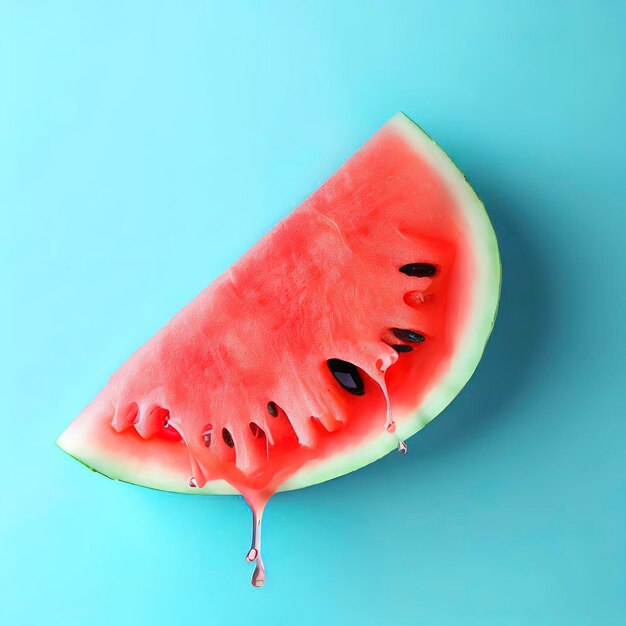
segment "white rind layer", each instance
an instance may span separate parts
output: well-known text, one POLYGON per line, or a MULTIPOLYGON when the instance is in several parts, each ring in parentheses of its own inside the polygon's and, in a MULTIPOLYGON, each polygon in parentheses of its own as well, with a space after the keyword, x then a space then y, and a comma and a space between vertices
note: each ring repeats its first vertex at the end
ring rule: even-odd
MULTIPOLYGON (((448 368, 421 403, 412 411, 404 415, 396 412, 397 434, 403 439, 407 439, 426 425, 451 402, 465 385, 476 369, 495 321, 500 293, 501 271, 497 240, 484 206, 461 172, 439 146, 418 126, 400 112, 388 122, 431 166, 445 182, 465 220, 470 250, 474 257, 475 276, 471 294, 470 310, 460 335, 459 344, 448 368)), ((187 487, 188 475, 176 472, 160 463, 158 458, 137 460, 125 458, 123 463, 98 449, 90 432, 100 421, 97 414, 102 409, 97 398, 68 428, 56 442, 59 447, 88 467, 111 478, 161 490, 201 495, 239 493, 224 480, 209 481, 202 489, 187 487)), ((281 485, 280 491, 298 489, 335 478, 370 464, 396 448, 397 440, 382 429, 380 434, 364 440, 352 448, 330 458, 309 462, 281 485)))

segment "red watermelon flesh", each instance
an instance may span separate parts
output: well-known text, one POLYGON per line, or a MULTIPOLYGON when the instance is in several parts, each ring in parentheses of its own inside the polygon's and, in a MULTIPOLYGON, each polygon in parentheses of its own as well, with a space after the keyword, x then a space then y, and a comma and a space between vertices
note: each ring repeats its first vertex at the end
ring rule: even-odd
POLYGON ((266 501, 277 490, 296 488, 338 476, 373 461, 395 447, 406 450, 403 440, 427 423, 451 401, 474 371, 494 322, 499 293, 500 269, 496 239, 483 207, 461 173, 425 133, 400 113, 376 134, 320 188, 182 310, 123 364, 96 398, 63 433, 57 443, 75 458, 109 477, 159 489, 193 493, 241 493, 253 508, 255 536, 248 560, 258 559, 253 582, 260 587, 265 576, 260 555, 260 521, 266 501))

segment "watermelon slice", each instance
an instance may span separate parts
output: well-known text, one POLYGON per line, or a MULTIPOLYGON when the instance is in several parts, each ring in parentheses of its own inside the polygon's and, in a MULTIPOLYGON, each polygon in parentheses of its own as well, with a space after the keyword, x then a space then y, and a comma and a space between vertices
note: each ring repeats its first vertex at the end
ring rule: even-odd
POLYGON ((163 490, 201 494, 242 494, 253 510, 253 540, 248 559, 257 563, 252 583, 259 587, 266 578, 260 552, 261 515, 268 499, 275 491, 299 488, 339 476, 374 461, 395 448, 406 451, 404 440, 430 422, 456 395, 474 372, 494 323, 500 290, 500 263, 495 235, 482 203, 446 154, 408 117, 398 113, 310 197, 210 285, 127 360, 98 395, 58 438, 57 445, 87 466, 111 478, 163 490))

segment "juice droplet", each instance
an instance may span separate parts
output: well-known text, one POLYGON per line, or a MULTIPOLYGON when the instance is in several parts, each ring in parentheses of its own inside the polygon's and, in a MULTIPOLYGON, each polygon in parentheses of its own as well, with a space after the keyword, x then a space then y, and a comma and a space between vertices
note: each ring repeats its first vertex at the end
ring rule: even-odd
POLYGON ((198 487, 198 485, 195 477, 193 476, 192 476, 189 481, 189 487, 196 488, 198 487))
POLYGON ((258 553, 257 549, 253 547, 254 548, 251 548, 246 556, 246 560, 249 562, 253 562, 257 559, 258 553))
POLYGON ((396 431, 396 426, 395 422, 392 421, 387 423, 385 427, 388 432, 393 433, 396 431))
POLYGON ((257 560, 257 564, 253 573, 251 581, 252 585, 257 588, 261 588, 264 584, 266 577, 266 573, 262 561, 259 556, 257 560))
POLYGON ((406 454, 408 452, 408 448, 407 444, 404 441, 400 440, 398 442, 398 452, 402 454, 406 454))

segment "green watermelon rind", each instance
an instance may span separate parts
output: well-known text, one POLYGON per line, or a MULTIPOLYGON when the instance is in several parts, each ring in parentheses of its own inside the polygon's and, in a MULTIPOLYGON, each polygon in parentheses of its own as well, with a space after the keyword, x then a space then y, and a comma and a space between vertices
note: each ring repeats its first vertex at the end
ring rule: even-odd
MULTIPOLYGON (((468 317, 456 351, 448 370, 433 387, 418 408, 403 415, 395 412, 398 436, 406 440, 423 428, 448 406, 469 380, 478 366, 495 322, 500 294, 501 270, 499 251, 495 233, 483 204, 463 174, 443 150, 416 124, 401 112, 387 123, 416 147, 416 151, 434 168, 445 181, 465 214, 466 225, 470 230, 471 251, 475 254, 476 265, 473 310, 468 317)), ((91 470, 112 479, 157 490, 200 495, 226 495, 239 493, 222 479, 209 481, 203 488, 189 488, 177 473, 171 472, 157 461, 136 463, 132 458, 121 462, 101 453, 95 442, 90 441, 87 422, 65 431, 56 442, 59 447, 91 470)), ((397 440, 382 429, 380 435, 376 435, 333 457, 309 462, 283 483, 279 490, 286 491, 302 488, 337 478, 372 463, 396 448, 397 440)))

